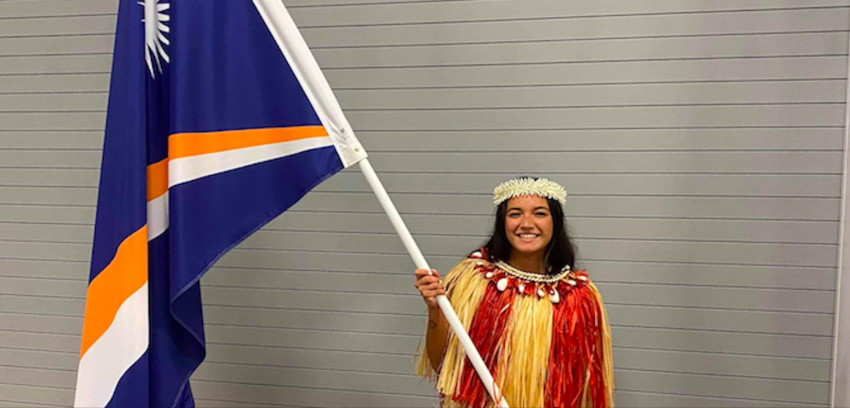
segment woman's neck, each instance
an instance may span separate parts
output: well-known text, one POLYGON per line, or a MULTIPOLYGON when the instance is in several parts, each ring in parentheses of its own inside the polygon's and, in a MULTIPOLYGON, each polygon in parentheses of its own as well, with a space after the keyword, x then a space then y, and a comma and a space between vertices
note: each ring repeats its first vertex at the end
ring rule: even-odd
POLYGON ((527 272, 545 274, 546 270, 542 254, 529 254, 511 253, 508 263, 514 267, 527 272))

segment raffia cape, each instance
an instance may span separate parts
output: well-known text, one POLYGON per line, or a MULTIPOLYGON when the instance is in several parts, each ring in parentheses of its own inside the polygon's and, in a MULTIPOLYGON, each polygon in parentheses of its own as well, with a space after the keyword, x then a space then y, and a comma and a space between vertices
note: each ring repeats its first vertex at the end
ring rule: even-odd
MULTIPOLYGON (((447 296, 491 372, 510 407, 583 407, 604 408, 613 407, 613 367, 610 328, 601 296, 584 271, 574 271, 560 281, 552 284, 533 283, 510 275, 492 264, 483 248, 457 265, 446 277, 447 296), (501 292, 496 283, 507 278, 507 287, 501 292)), ((428 377, 435 381, 437 391, 442 395, 442 407, 494 407, 493 403, 454 334, 450 332, 441 366, 434 370, 424 346, 417 365, 417 374, 428 377)))

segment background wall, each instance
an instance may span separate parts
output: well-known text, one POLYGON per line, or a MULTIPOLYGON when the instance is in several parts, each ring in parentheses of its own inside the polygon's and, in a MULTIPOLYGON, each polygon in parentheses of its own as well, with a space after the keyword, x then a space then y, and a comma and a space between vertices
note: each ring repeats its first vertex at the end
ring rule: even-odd
MULTIPOLYGON (((286 2, 398 206, 433 266, 444 271, 485 239, 491 219, 490 191, 497 182, 519 174, 545 174, 567 186, 567 216, 582 262, 605 295, 614 328, 617 399, 620 406, 803 407, 828 405, 847 71, 849 0, 470 1, 295 0, 286 2)), ((346 171, 321 185, 303 201, 224 257, 203 280, 209 355, 192 380, 199 406, 434 406, 432 387, 413 376, 412 356, 424 327, 424 307, 413 287, 412 264, 357 171, 346 171)), ((73 400, 117 0, 0 0, 0 406, 68 406, 73 400)))

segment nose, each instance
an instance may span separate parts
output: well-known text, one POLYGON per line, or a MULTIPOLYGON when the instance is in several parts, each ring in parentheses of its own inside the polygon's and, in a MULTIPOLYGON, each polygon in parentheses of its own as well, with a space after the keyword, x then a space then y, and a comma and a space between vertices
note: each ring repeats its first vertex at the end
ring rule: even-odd
POLYGON ((520 223, 520 227, 526 228, 530 228, 533 227, 532 217, 528 215, 523 215, 521 218, 520 223))

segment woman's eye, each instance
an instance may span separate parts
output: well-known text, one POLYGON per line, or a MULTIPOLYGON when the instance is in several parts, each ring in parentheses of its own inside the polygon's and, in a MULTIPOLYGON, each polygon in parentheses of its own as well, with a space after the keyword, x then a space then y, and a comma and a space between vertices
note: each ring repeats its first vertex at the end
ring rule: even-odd
POLYGON ((535 214, 539 217, 545 217, 549 215, 548 213, 544 212, 539 212, 535 214))
POLYGON ((518 213, 511 213, 507 215, 509 216, 507 217, 515 218, 521 215, 518 213))

